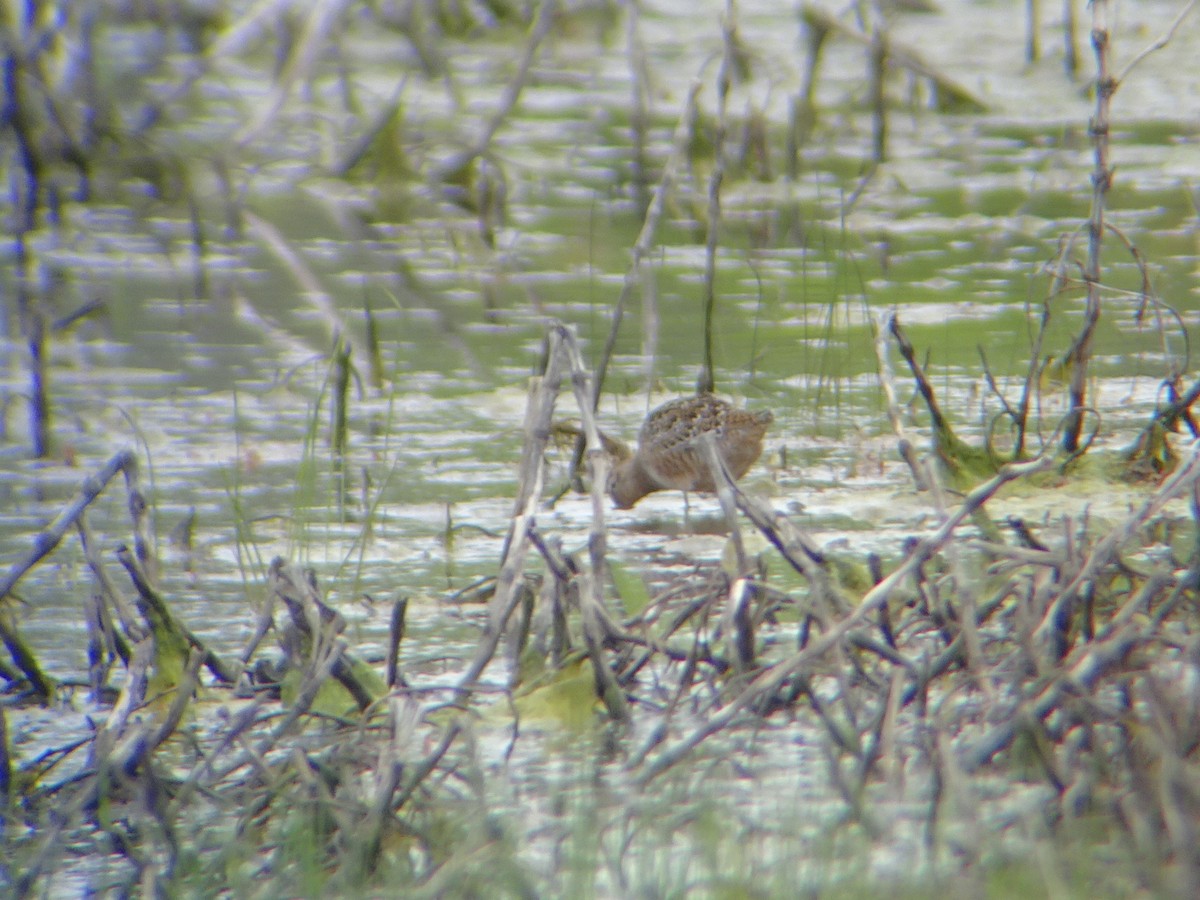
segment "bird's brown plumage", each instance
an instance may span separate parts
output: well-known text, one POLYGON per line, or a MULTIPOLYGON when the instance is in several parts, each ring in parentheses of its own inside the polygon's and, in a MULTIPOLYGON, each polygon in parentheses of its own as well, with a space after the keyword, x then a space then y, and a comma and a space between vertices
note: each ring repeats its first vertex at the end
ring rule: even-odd
POLYGON ((618 508, 626 509, 651 492, 667 489, 710 492, 715 490, 710 469, 698 444, 702 435, 711 434, 715 440, 717 451, 735 479, 741 478, 761 455, 764 435, 773 418, 771 411, 752 412, 736 408, 711 394, 701 394, 671 401, 650 412, 641 427, 637 452, 616 465, 609 486, 609 492, 618 508))

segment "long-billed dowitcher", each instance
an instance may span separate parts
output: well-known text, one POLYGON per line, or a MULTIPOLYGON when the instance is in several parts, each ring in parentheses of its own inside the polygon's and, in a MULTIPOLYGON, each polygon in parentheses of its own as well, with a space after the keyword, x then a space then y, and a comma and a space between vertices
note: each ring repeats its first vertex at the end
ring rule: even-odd
POLYGON ((706 433, 714 436, 719 454, 735 479, 740 479, 760 456, 765 433, 773 418, 771 411, 753 412, 737 408, 711 394, 705 393, 668 402, 650 412, 640 430, 637 452, 617 463, 609 483, 609 492, 617 508, 628 509, 648 493, 668 489, 711 492, 715 490, 711 471, 698 442, 706 433))

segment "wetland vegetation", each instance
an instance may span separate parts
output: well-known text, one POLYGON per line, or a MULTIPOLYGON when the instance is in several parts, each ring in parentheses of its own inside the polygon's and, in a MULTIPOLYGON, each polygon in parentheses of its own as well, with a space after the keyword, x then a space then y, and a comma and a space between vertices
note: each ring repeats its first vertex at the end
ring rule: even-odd
POLYGON ((28 0, 3 7, 4 364, 0 379, 0 885, 14 896, 820 896, 1199 895, 1200 483, 1189 338, 1198 320, 1197 91, 1195 2, 869 4, 510 2, 28 0), (709 456, 715 497, 659 492, 622 511, 604 496, 616 446, 664 399, 701 389, 774 413, 762 459, 738 484, 709 456))

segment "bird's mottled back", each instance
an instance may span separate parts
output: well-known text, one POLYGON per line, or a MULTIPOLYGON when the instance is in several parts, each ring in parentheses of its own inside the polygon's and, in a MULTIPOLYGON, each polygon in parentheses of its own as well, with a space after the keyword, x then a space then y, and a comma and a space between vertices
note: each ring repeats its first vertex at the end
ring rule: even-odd
POLYGON ((618 507, 627 509, 647 494, 658 490, 715 491, 711 473, 698 444, 703 435, 713 435, 719 453, 735 479, 741 478, 761 454, 765 433, 773 418, 771 411, 752 412, 738 409, 711 394, 701 394, 668 402, 649 413, 641 429, 637 454, 615 468, 610 491, 618 507))

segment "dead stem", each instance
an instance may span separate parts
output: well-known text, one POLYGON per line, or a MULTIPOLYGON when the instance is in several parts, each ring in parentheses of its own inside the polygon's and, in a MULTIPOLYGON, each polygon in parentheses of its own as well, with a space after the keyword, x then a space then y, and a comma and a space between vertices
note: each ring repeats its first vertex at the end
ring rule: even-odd
POLYGON ((1200 445, 1193 445, 1190 456, 1182 466, 1130 516, 1101 540, 1087 558, 1074 578, 1062 588, 1055 601, 1044 616, 1035 636, 1038 641, 1050 642, 1055 634, 1060 634, 1063 624, 1070 620, 1074 605, 1079 601, 1083 591, 1093 580, 1101 568, 1110 564, 1128 543, 1136 532, 1161 511, 1169 501, 1192 491, 1200 479, 1200 445))
POLYGON ((994 477, 971 493, 954 513, 929 537, 917 541, 900 566, 864 596, 856 609, 835 622, 822 634, 793 656, 767 668, 728 706, 670 750, 663 752, 635 776, 641 785, 647 784, 677 763, 706 739, 734 722, 744 710, 759 707, 791 677, 803 673, 805 668, 833 649, 873 611, 887 602, 900 584, 944 547, 957 528, 992 497, 1006 483, 1047 469, 1054 463, 1049 457, 1043 457, 1029 462, 1007 465, 994 477))
POLYGON ((19 580, 36 564, 55 549, 69 528, 75 524, 82 513, 100 494, 116 474, 135 467, 136 460, 132 452, 124 451, 115 455, 97 472, 82 483, 76 497, 58 513, 49 525, 34 537, 32 548, 25 558, 13 564, 8 573, 0 582, 0 599, 6 598, 19 580))
POLYGON ((1109 0, 1095 0, 1092 4, 1092 42, 1097 61, 1096 88, 1096 107, 1090 128, 1094 151, 1093 187, 1091 209, 1088 225, 1088 252, 1083 274, 1087 293, 1083 325, 1064 358, 1070 372, 1068 389, 1069 409, 1063 428, 1062 449, 1071 455, 1079 451, 1086 401, 1087 376, 1096 326, 1101 312, 1101 256, 1107 198, 1112 186, 1113 173, 1109 160, 1111 103, 1118 84, 1110 74, 1111 37, 1108 27, 1109 0))
MULTIPOLYGON (((659 223, 665 209, 670 190, 679 167, 686 158, 688 145, 692 138, 691 129, 696 101, 702 84, 696 79, 690 86, 674 134, 671 152, 654 192, 652 203, 648 207, 632 251, 632 257, 623 279, 621 291, 613 307, 610 329, 598 362, 592 385, 593 394, 589 405, 593 412, 598 409, 602 389, 626 308, 635 288, 642 279, 645 260, 653 253, 659 223)), ((584 436, 577 437, 572 460, 570 480, 574 481, 586 446, 584 436)))
POLYGON ((714 138, 714 161, 708 184, 703 285, 703 320, 704 324, 703 363, 697 381, 697 393, 714 393, 716 389, 713 349, 713 334, 716 300, 716 261, 721 219, 720 193, 726 165, 727 108, 733 70, 737 53, 735 7, 732 0, 726 0, 724 12, 721 19, 722 37, 722 55, 718 70, 716 87, 717 113, 714 138))
POLYGON ((929 490, 936 482, 935 476, 919 458, 912 441, 907 435, 901 414, 888 347, 894 313, 886 313, 874 324, 875 338, 874 344, 879 367, 880 382, 884 393, 889 421, 898 440, 898 450, 912 473, 917 490, 922 491, 929 490))

